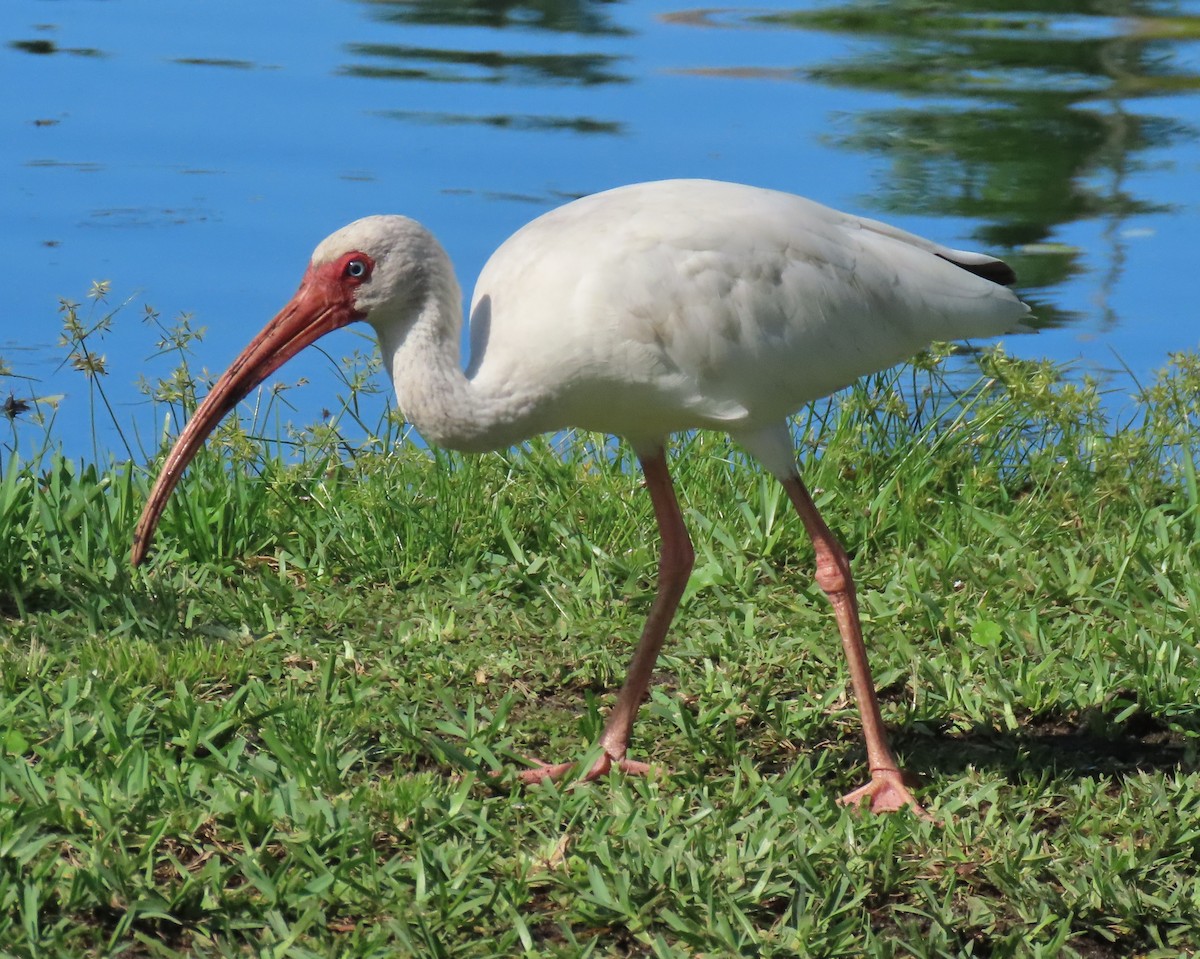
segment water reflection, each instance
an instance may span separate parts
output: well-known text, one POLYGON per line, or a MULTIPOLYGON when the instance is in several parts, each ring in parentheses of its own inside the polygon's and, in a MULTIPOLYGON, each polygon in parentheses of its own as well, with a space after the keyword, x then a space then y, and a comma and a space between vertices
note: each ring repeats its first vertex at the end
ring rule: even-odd
POLYGON ((490 115, 475 115, 440 112, 389 110, 377 111, 377 115, 408 122, 425 123, 440 125, 474 125, 521 131, 546 131, 563 130, 583 134, 622 134, 625 125, 612 121, 601 121, 585 117, 570 117, 504 114, 490 115))
POLYGON ((174 58, 171 62, 181 65, 190 66, 214 67, 244 70, 258 69, 258 64, 251 61, 225 58, 197 57, 174 58))
POLYGON ((609 19, 605 8, 611 5, 610 0, 593 1, 581 0, 544 0, 540 2, 511 2, 507 0, 470 0, 466 2, 448 2, 444 0, 358 0, 369 8, 372 18, 393 23, 416 25, 465 26, 496 28, 514 27, 592 35, 620 36, 627 32, 609 19))
POLYGON ((481 82, 510 84, 567 83, 590 85, 603 83, 626 82, 629 78, 611 69, 620 58, 610 55, 590 53, 568 54, 512 53, 489 50, 453 50, 392 44, 353 44, 347 49, 351 54, 368 62, 355 63, 341 70, 347 75, 447 82, 481 82))
MULTIPOLYGON (((504 51, 494 49, 495 35, 462 33, 455 40, 487 36, 489 47, 481 49, 457 45, 452 48, 393 43, 356 43, 345 48, 352 61, 339 71, 348 76, 441 83, 480 83, 504 85, 588 87, 629 82, 632 78, 620 68, 625 57, 594 51, 563 53, 513 49, 517 44, 506 42, 504 51)), ((475 0, 465 3, 442 0, 360 0, 372 19, 396 26, 514 28, 530 38, 539 33, 572 33, 590 36, 617 37, 628 35, 607 16, 608 3, 583 0, 546 1, 539 3, 475 0)), ((394 110, 376 112, 383 117, 441 125, 471 125, 525 131, 564 131, 583 134, 621 135, 625 126, 618 121, 587 116, 529 113, 471 114, 452 112, 394 110)))
POLYGON ((951 9, 907 2, 849 4, 762 18, 771 24, 850 35, 865 41, 852 55, 804 71, 807 78, 835 86, 899 94, 915 102, 912 108, 864 111, 847 120, 849 131, 829 137, 833 145, 889 158, 891 166, 886 182, 866 201, 892 214, 937 213, 986 221, 976 233, 985 245, 1016 249, 1012 259, 1025 285, 1050 286, 1082 270, 1079 251, 1045 242, 1059 226, 1084 218, 1108 220, 1105 233, 1111 244, 1106 290, 1116 283, 1124 257, 1122 226, 1130 216, 1161 211, 1163 207, 1130 193, 1129 178, 1145 152, 1195 138, 1196 130, 1146 110, 1131 112, 1129 101, 1200 88, 1200 80, 1175 53, 1179 40, 1200 38, 1200 18, 1160 15, 1161 8, 1142 2, 1081 2, 1048 4, 1048 0, 968 0, 951 9))
POLYGON ((78 48, 62 47, 52 41, 43 39, 34 39, 32 40, 18 40, 10 41, 8 46, 13 49, 37 55, 65 54, 88 57, 100 57, 104 55, 99 49, 82 47, 78 48))

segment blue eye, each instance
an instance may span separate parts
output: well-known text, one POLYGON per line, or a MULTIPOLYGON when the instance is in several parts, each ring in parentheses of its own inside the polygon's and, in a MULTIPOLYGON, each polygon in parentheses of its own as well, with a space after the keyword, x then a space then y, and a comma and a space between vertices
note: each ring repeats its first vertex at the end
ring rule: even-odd
POLYGON ((352 259, 346 264, 345 271, 345 275, 352 278, 363 278, 368 272, 367 264, 362 259, 352 259))

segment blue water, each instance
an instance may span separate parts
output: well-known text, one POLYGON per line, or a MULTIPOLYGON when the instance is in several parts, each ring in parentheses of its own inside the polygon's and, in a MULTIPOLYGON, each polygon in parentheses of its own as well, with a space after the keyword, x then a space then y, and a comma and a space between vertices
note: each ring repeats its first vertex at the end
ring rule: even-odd
MULTIPOLYGON (((731 4, 712 12, 659 2, 534 5, 343 2, 165 4, 151 0, 6 0, 0 22, 5 97, 0 100, 4 311, 0 315, 0 399, 61 396, 53 430, 70 453, 93 451, 87 383, 57 348, 59 297, 83 301, 92 280, 110 280, 109 307, 128 300, 99 349, 108 361, 104 385, 122 423, 153 447, 160 427, 134 382, 169 370, 140 316, 147 304, 168 318, 185 311, 209 331, 197 359, 215 375, 294 290, 315 243, 338 226, 368 212, 402 212, 426 222, 450 251, 467 292, 489 252, 525 221, 568 198, 628 182, 675 176, 715 177, 789 190, 969 248, 1021 205, 1022 183, 1038 183, 1040 163, 1051 194, 1078 186, 1090 199, 1075 211, 1036 224, 1038 202, 1010 235, 1032 299, 1062 326, 1006 343, 1011 351, 1102 371, 1126 364, 1141 379, 1200 338, 1193 279, 1200 232, 1200 44, 1184 35, 1144 41, 1154 13, 1200 18, 1200 3, 1127 6, 1131 16, 1093 15, 1087 7, 1038 16, 1019 4, 989 40, 952 89, 925 90, 921 73, 972 48, 971 30, 943 45, 936 35, 844 31, 763 20, 766 14, 814 10, 816 4, 731 4), (939 169, 940 142, 919 143, 911 114, 990 108, 995 100, 1014 121, 991 143, 970 131, 939 169), (1001 178, 1017 162, 1025 181, 983 203, 938 204, 936 179, 971 162, 1001 178), (1078 165, 1058 163, 1050 146, 1081 115, 1102 131, 1078 165), (862 81, 861 70, 896 62, 895 75, 862 81), (1062 47, 1066 66, 1045 66, 1035 54, 1062 47)), ((287 394, 296 423, 316 421, 335 387, 327 359, 315 354, 296 360, 281 376, 311 383, 287 394)), ((344 330, 324 343, 334 357, 365 346, 360 336, 344 330)), ((100 444, 125 456, 114 428, 100 420, 100 444)))

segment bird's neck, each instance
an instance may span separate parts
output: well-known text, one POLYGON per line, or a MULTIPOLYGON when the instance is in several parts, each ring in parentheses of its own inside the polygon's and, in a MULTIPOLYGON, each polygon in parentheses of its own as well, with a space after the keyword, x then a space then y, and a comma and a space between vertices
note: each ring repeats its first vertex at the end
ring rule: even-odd
POLYGON ((427 441, 439 447, 476 453, 510 446, 537 431, 527 426, 529 402, 509 390, 502 394, 482 390, 465 375, 461 361, 461 291, 452 275, 435 282, 416 309, 413 320, 377 329, 384 363, 391 376, 401 412, 427 441))

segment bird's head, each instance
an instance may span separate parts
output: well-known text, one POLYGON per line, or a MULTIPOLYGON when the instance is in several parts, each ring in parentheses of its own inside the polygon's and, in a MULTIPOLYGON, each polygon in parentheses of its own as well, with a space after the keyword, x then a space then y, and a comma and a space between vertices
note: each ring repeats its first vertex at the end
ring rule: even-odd
POLYGON ((171 493, 188 464, 208 436, 231 409, 284 363, 326 334, 358 320, 371 321, 377 328, 415 311, 416 305, 428 297, 430 280, 446 256, 434 238, 420 224, 403 216, 371 216, 353 222, 319 243, 296 294, 251 341, 216 382, 174 444, 155 483, 135 531, 131 560, 136 567, 145 559, 155 529, 171 493))

